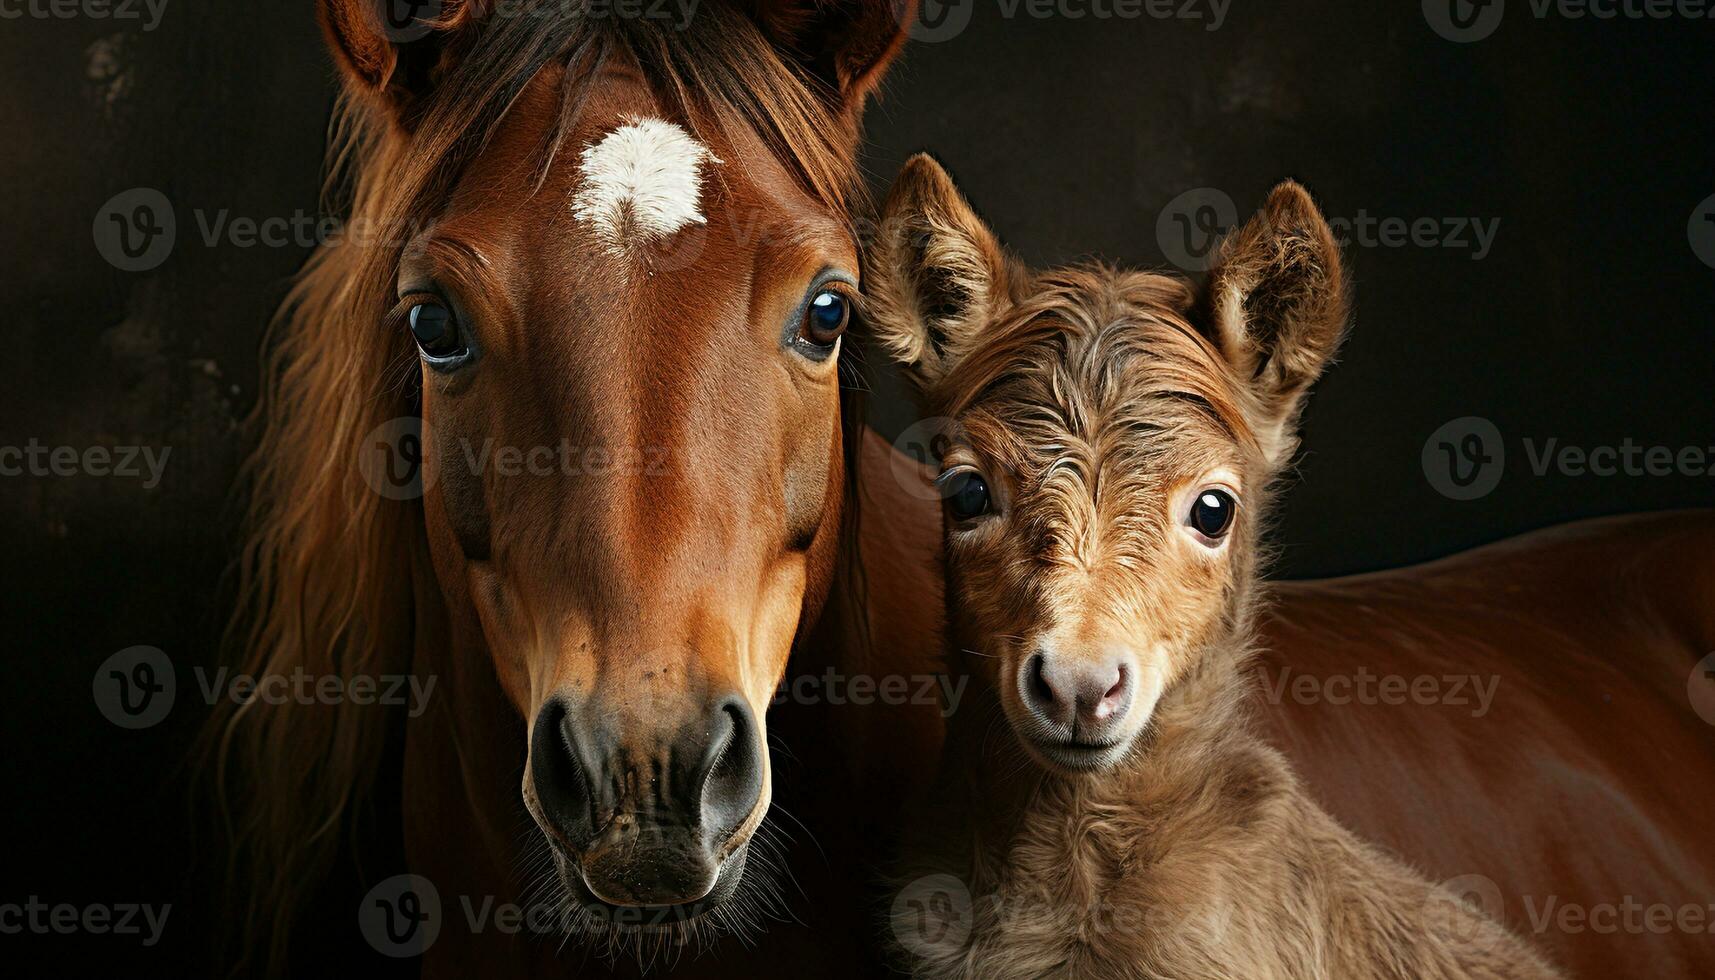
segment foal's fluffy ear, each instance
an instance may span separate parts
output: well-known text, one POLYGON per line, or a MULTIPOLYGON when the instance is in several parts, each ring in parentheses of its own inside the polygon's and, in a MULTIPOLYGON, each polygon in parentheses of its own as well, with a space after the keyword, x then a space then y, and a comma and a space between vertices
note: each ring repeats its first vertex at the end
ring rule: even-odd
POLYGON ((1329 226, 1303 186, 1287 180, 1273 189, 1262 211, 1222 243, 1201 301, 1199 321, 1241 379, 1249 380, 1254 397, 1253 425, 1271 462, 1283 463, 1296 448, 1295 424, 1307 389, 1318 378, 1338 347, 1347 325, 1349 301, 1339 250, 1329 226))
POLYGON ((873 333, 919 388, 925 391, 943 379, 981 331, 1008 305, 1008 262, 998 240, 967 203, 943 168, 927 154, 917 154, 908 161, 894 184, 883 207, 874 245, 868 252, 865 277, 866 317, 873 333))
POLYGON ((788 57, 802 64, 810 74, 824 82, 841 103, 841 107, 854 115, 860 113, 867 96, 873 92, 906 39, 908 27, 915 22, 918 0, 745 0, 751 15, 767 37, 788 57))
POLYGON ((385 101, 401 123, 409 127, 417 102, 444 72, 458 37, 474 27, 489 0, 420 0, 414 3, 402 3, 397 0, 317 0, 317 15, 329 47, 349 87, 358 92, 385 101))

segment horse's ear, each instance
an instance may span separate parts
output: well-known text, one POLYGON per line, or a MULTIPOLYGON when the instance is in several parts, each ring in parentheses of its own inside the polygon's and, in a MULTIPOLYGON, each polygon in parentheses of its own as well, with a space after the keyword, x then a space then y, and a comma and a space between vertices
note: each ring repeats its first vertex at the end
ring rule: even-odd
POLYGON ((1348 293, 1338 246, 1325 219, 1305 189, 1289 179, 1273 189, 1262 211, 1222 242, 1200 302, 1197 321, 1254 394, 1252 424, 1269 459, 1278 466, 1296 449, 1296 422, 1308 387, 1318 378, 1338 348, 1348 322, 1348 293))
POLYGON ((908 27, 915 21, 918 0, 746 0, 752 15, 763 31, 783 53, 804 65, 811 74, 822 80, 839 99, 844 110, 857 115, 905 41, 908 27))
POLYGON ((348 85, 358 92, 383 100, 402 122, 408 122, 419 99, 428 92, 446 70, 460 36, 472 28, 481 15, 487 0, 317 0, 318 16, 325 38, 348 85))
POLYGON ((906 163, 884 203, 873 246, 868 251, 865 280, 866 317, 872 332, 920 389, 926 391, 942 380, 984 330, 1010 303, 1011 264, 996 237, 967 203, 946 171, 927 154, 916 154, 906 163))

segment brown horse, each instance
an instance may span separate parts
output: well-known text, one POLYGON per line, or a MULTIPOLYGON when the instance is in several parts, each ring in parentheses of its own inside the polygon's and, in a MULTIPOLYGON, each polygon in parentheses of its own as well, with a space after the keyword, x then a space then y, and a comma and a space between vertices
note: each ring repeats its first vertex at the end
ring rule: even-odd
MULTIPOLYGON (((1708 815, 1714 808, 1715 682, 1703 668, 1715 642, 1715 512, 1696 511, 1604 519, 1551 529, 1425 565, 1328 581, 1275 583, 1259 624, 1255 687, 1267 733, 1298 770, 1316 801, 1352 830, 1465 896, 1575 976, 1699 977, 1715 965, 1715 852, 1706 845, 1708 815)), ((979 235, 977 248, 935 250, 931 233, 916 241, 949 267, 916 278, 944 290, 938 312, 970 303, 985 278, 1002 305, 1029 289, 1026 271, 1008 266, 998 244, 979 235)), ((942 516, 924 488, 938 471, 922 470, 917 493, 866 482, 882 498, 871 504, 926 540, 941 541, 942 516)), ((892 575, 895 589, 934 590, 941 575, 939 559, 892 575)), ((944 356, 930 344, 904 358, 944 356)), ((990 560, 988 578, 1010 567, 1006 560, 990 560)), ((877 460, 864 473, 891 468, 877 460)))
MULTIPOLYGON (((863 833, 864 809, 818 799, 850 791, 834 720, 791 705, 765 716, 786 670, 861 669, 837 638, 862 635, 833 584, 847 548, 855 412, 841 401, 842 338, 857 287, 861 187, 854 158, 862 106, 902 42, 909 0, 702 2, 689 22, 568 3, 443 2, 431 20, 390 22, 370 0, 322 0, 318 11, 347 88, 334 158, 351 175, 351 234, 313 257, 276 325, 260 447, 251 464, 252 538, 244 557, 243 668, 254 674, 333 678, 354 693, 405 672, 437 686, 403 728, 403 829, 411 880, 371 899, 390 954, 424 949, 428 974, 536 972, 621 946, 636 954, 590 969, 638 970, 773 914, 801 920, 774 926, 751 961, 736 942, 690 969, 750 977, 761 960, 861 974, 867 953, 862 877, 840 849, 863 833), (813 824, 785 869, 764 821, 776 796, 813 824), (773 729, 791 773, 777 776, 768 738, 773 729), (825 810, 853 821, 817 823, 825 810)), ((230 775, 238 871, 252 896, 244 954, 280 965, 295 913, 369 799, 397 716, 354 696, 332 706, 247 704, 216 720, 220 772, 230 775)))

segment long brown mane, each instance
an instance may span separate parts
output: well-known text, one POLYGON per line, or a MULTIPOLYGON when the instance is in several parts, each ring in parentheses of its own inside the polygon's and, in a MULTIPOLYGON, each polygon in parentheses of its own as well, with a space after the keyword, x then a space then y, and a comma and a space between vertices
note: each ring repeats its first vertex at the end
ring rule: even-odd
MULTIPOLYGON (((263 394, 252 418, 257 447, 244 468, 247 538, 238 562, 239 606, 228 633, 235 669, 255 675, 368 676, 409 671, 419 632, 438 621, 440 600, 427 564, 422 502, 388 500, 368 487, 357 466, 364 440, 378 425, 419 412, 415 358, 405 333, 383 329, 402 246, 433 215, 454 179, 485 147, 527 83, 546 67, 564 68, 561 118, 542 145, 532 191, 560 152, 596 72, 617 58, 635 64, 663 104, 758 133, 816 200, 846 217, 865 203, 853 154, 852 121, 828 109, 816 78, 784 60, 744 14, 710 2, 682 31, 619 18, 589 19, 565 5, 547 4, 533 16, 499 17, 471 37, 437 95, 405 126, 363 93, 344 92, 330 130, 328 195, 336 211, 348 214, 350 233, 313 254, 269 329, 263 394)), ((283 962, 294 914, 335 861, 344 838, 374 796, 396 712, 345 704, 283 707, 223 704, 205 736, 224 829, 230 836, 238 952, 228 963, 283 962)), ((856 476, 856 393, 849 386, 844 406, 848 481, 856 476)))

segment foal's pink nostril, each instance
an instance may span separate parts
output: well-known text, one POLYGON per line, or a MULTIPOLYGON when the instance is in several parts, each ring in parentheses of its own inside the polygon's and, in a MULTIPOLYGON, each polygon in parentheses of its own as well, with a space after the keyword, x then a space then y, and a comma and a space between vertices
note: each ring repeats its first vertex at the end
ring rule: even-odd
POLYGON ((1099 721, 1107 719, 1125 705, 1125 690, 1127 686, 1127 674, 1124 664, 1118 666, 1115 679, 1095 707, 1093 713, 1094 718, 1099 721))

